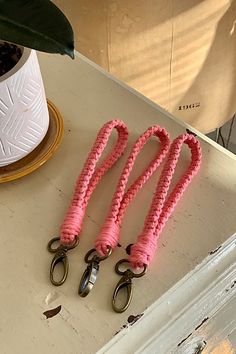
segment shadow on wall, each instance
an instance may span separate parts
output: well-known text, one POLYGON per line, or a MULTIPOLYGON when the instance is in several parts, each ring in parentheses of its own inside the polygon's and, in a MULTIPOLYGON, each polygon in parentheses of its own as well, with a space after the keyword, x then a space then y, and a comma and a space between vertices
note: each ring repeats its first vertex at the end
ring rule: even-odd
MULTIPOLYGON (((123 30, 131 24, 136 34, 158 26, 171 19, 174 10, 176 16, 187 11, 196 5, 196 0, 187 0, 181 1, 181 6, 174 6, 174 0, 161 0, 151 1, 121 0, 117 1, 101 0, 98 1, 94 0, 89 1, 85 0, 53 0, 54 3, 63 11, 70 21, 74 30, 75 36, 75 45, 77 50, 109 71, 110 65, 109 41, 113 41, 112 37, 113 25, 118 28, 124 26, 123 30), (137 23, 132 19, 137 19, 137 23)), ((198 5, 206 0, 198 0, 198 5)))
MULTIPOLYGON (((150 20, 146 25, 150 27, 155 26, 169 20, 172 16, 172 11, 163 11, 160 7, 171 8, 174 6, 173 0, 169 0, 161 1, 161 6, 160 5, 160 0, 154 1, 140 1, 138 5, 136 0, 121 0, 117 1, 103 0, 89 0, 67 0, 66 2, 63 0, 52 0, 65 14, 71 22, 76 36, 76 40, 80 41, 79 32, 83 36, 91 25, 92 27, 96 16, 102 20, 101 22, 107 22, 107 16, 112 15, 112 12, 121 13, 128 15, 140 15, 153 14, 156 20, 153 24, 150 20), (84 25, 83 17, 86 17, 87 26, 84 25), (83 21, 83 24, 79 21, 83 21)), ((181 6, 175 6, 175 15, 177 16, 196 6, 196 0, 185 0, 181 2, 181 6)), ((99 42, 98 32, 94 31, 94 40, 99 42)), ((198 5, 206 0, 198 0, 197 5, 198 5)), ((136 30, 139 30, 137 26, 136 30)))
POLYGON ((55 4, 63 10, 73 25, 76 39, 76 48, 83 54, 109 71, 114 75, 175 115, 203 132, 209 132, 230 119, 236 109, 236 103, 234 99, 236 68, 235 62, 236 50, 236 34, 234 29, 236 18, 236 11, 235 0, 224 0, 220 1, 206 0, 164 0, 142 1, 126 0, 114 1, 102 0, 98 1, 76 0, 54 0, 55 4), (191 106, 194 102, 201 102, 195 109, 179 110, 179 107, 191 106))
POLYGON ((215 128, 222 125, 233 116, 236 110, 236 0, 233 0, 230 6, 218 23, 215 36, 206 59, 202 67, 191 86, 182 98, 174 108, 174 111, 178 112, 178 107, 190 101, 200 101, 204 103, 201 106, 201 114, 191 111, 187 119, 190 124, 194 126, 205 126, 205 131, 209 131, 208 126, 211 131, 215 120, 217 124, 215 128), (209 119, 209 123, 202 120, 209 119), (209 116, 205 114, 209 112, 209 116), (198 95, 196 98, 196 92, 198 95))

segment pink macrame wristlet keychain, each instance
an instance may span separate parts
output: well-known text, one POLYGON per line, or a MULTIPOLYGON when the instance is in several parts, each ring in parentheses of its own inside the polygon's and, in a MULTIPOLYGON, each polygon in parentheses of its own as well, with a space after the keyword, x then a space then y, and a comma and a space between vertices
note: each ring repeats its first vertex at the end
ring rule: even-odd
POLYGON ((122 155, 126 147, 128 139, 128 130, 124 122, 117 120, 113 120, 106 123, 101 129, 98 134, 95 142, 88 156, 81 173, 77 180, 73 198, 64 221, 61 227, 60 237, 56 237, 49 241, 48 245, 48 249, 50 252, 55 254, 51 263, 50 272, 50 279, 53 285, 62 285, 66 280, 68 273, 69 264, 67 256, 67 251, 74 248, 78 245, 83 220, 88 202, 94 190, 104 174, 109 170, 122 155), (118 135, 117 141, 113 149, 101 164, 97 168, 97 164, 108 142, 110 136, 114 129, 117 131, 118 135), (54 279, 54 270, 57 264, 62 263, 63 267, 63 277, 58 281, 54 279), (59 242, 59 246, 54 248, 53 244, 59 242))
MULTIPOLYGON (((137 278, 143 276, 146 272, 147 268, 154 256, 157 245, 157 240, 170 216, 173 212, 176 205, 194 176, 198 172, 201 161, 201 151, 200 144, 194 136, 189 134, 183 134, 176 138, 171 145, 167 160, 162 171, 149 211, 146 217, 142 232, 137 239, 136 243, 131 246, 131 250, 129 258, 118 261, 115 267, 116 273, 122 276, 113 293, 112 304, 113 309, 117 312, 122 312, 126 310, 130 303, 132 295, 132 278, 137 278), (186 144, 191 149, 191 162, 189 166, 177 183, 170 194, 167 196, 173 176, 181 151, 182 144, 186 144), (125 288, 127 297, 124 306, 118 307, 117 302, 118 294, 122 288, 125 288), (134 272, 129 268, 123 271, 119 267, 125 263, 128 263, 132 269, 136 270, 142 268, 140 273, 134 272)), ((97 251, 103 253, 104 247, 108 247, 113 243, 110 237, 99 238, 97 245, 97 251)))
POLYGON ((83 297, 87 295, 91 290, 96 280, 99 269, 99 263, 109 257, 117 245, 118 243, 121 223, 126 209, 137 193, 149 179, 164 159, 168 152, 170 144, 169 136, 165 129, 156 125, 149 128, 140 136, 134 144, 125 165, 121 175, 115 192, 112 201, 110 210, 107 218, 96 240, 95 247, 88 252, 85 257, 85 261, 88 265, 81 279, 79 287, 79 295, 83 297), (144 147, 148 140, 153 137, 158 137, 160 141, 160 146, 155 156, 143 172, 126 191, 127 183, 135 163, 137 157, 144 147))

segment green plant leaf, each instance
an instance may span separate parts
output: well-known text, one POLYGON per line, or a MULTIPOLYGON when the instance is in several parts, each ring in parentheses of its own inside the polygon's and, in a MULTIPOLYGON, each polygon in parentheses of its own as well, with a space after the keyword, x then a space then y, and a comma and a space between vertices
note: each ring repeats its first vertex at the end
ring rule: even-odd
POLYGON ((55 53, 66 54, 73 58, 74 56, 74 37, 72 28, 69 22, 63 13, 49 0, 0 0, 0 39, 48 53, 55 53))

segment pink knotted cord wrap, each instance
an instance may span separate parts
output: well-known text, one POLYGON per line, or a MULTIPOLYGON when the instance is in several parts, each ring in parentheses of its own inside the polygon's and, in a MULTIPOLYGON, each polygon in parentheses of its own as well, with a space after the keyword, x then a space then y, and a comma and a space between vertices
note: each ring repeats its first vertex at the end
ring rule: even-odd
POLYGON ((162 172, 147 216, 145 221, 143 230, 136 243, 131 248, 131 253, 129 257, 129 262, 133 268, 140 268, 150 263, 154 256, 157 245, 157 240, 170 216, 173 212, 176 205, 194 176, 198 172, 201 162, 201 149, 200 144, 194 136, 189 134, 183 134, 176 138, 171 145, 168 157, 162 172), (175 169, 180 155, 181 149, 183 144, 187 144, 191 151, 191 162, 189 166, 177 183, 171 193, 167 196, 175 169))
POLYGON ((156 125, 147 129, 145 133, 140 136, 135 143, 127 160, 121 175, 115 192, 111 204, 106 220, 97 237, 95 244, 96 250, 100 256, 106 255, 108 248, 114 249, 117 245, 119 239, 120 227, 126 208, 133 199, 137 193, 149 179, 164 159, 169 149, 170 143, 169 136, 165 129, 156 125), (125 192, 128 180, 137 157, 147 142, 152 137, 157 137, 160 141, 160 146, 158 143, 158 150, 155 156, 147 167, 142 173, 125 192))
POLYGON ((77 180, 73 198, 70 206, 68 210, 64 221, 61 227, 60 239, 60 243, 66 245, 73 244, 75 239, 80 233, 85 212, 88 202, 95 188, 103 176, 115 163, 122 155, 126 147, 128 139, 128 130, 124 122, 117 120, 111 120, 102 127, 98 134, 95 142, 87 158, 83 168, 77 180), (113 129, 117 130, 118 138, 116 144, 113 149, 99 166, 96 167, 99 160, 107 144, 113 129))

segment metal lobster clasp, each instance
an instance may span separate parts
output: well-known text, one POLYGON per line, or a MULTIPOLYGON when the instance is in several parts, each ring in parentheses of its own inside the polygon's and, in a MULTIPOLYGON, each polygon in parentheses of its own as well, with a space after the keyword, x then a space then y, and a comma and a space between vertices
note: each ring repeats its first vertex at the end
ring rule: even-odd
POLYGON ((87 264, 88 262, 88 265, 83 274, 80 281, 78 293, 81 297, 86 297, 92 289, 96 281, 99 270, 99 263, 104 260, 108 258, 111 254, 112 252, 112 248, 108 246, 108 251, 106 255, 105 256, 101 256, 97 255, 96 250, 97 249, 93 249, 89 250, 84 259, 87 264), (91 258, 89 257, 94 253, 95 253, 91 258))
POLYGON ((122 277, 115 288, 112 299, 112 307, 115 312, 121 313, 125 311, 129 306, 132 298, 132 278, 137 278, 141 277, 146 273, 147 269, 147 265, 144 265, 143 271, 139 273, 135 273, 131 270, 129 268, 123 271, 119 269, 121 264, 125 263, 129 263, 128 259, 120 259, 115 266, 115 272, 120 275, 122 275, 122 277), (119 293, 123 288, 126 292, 125 297, 125 301, 123 305, 124 306, 118 306, 117 302, 118 302, 119 293))
POLYGON ((62 285, 65 281, 66 280, 68 275, 69 265, 67 254, 66 254, 68 250, 75 248, 78 244, 79 240, 76 236, 74 243, 71 245, 67 245, 59 244, 58 248, 54 248, 51 246, 55 243, 60 241, 60 237, 56 237, 52 239, 48 243, 47 247, 48 251, 52 253, 56 253, 52 260, 50 268, 50 280, 53 285, 58 286, 62 285), (63 268, 62 276, 60 280, 55 280, 54 275, 55 267, 61 263, 63 268))

